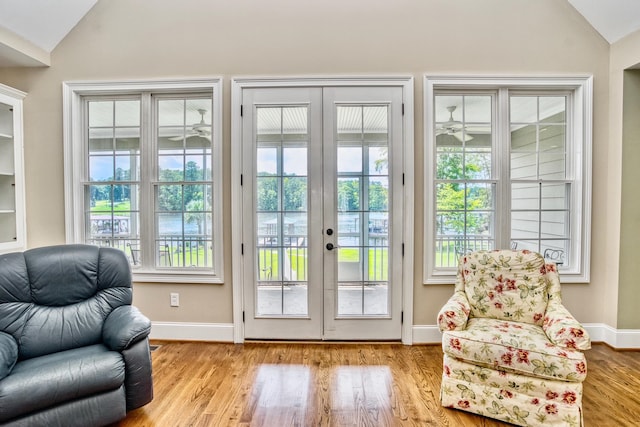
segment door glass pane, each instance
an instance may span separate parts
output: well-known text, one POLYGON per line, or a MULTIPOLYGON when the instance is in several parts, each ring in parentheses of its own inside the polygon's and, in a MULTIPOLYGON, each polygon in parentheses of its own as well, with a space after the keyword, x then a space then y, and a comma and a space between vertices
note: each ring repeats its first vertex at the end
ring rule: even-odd
POLYGON ((338 230, 337 239, 339 247, 337 255, 337 317, 388 316, 390 303, 389 290, 389 203, 390 199, 389 134, 389 109, 387 105, 338 105, 336 113, 337 174, 336 181, 338 230))
POLYGON ((307 256, 308 252, 308 159, 309 139, 307 107, 268 106, 256 108, 256 167, 257 175, 255 184, 256 228, 256 317, 308 316, 307 256))

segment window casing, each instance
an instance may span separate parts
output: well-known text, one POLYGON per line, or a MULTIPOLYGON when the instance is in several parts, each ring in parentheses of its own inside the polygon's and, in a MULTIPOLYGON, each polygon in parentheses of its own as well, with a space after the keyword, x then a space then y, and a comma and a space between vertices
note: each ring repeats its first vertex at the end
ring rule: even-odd
POLYGON ((65 83, 65 177, 67 241, 114 247, 123 250, 132 265, 134 280, 160 282, 218 283, 223 281, 222 270, 221 137, 220 79, 194 81, 65 83))
POLYGON ((548 259, 557 262, 564 282, 588 282, 591 178, 591 78, 497 78, 425 77, 425 216, 424 283, 451 283, 456 272, 458 257, 471 250, 505 248, 526 249, 542 253, 548 259))

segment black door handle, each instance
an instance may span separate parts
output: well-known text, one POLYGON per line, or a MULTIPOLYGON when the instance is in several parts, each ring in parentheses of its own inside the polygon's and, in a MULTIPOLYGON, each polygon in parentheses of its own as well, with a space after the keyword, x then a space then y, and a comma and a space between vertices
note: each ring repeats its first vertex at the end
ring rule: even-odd
POLYGON ((326 249, 328 250, 332 250, 336 247, 331 243, 327 243, 326 245, 326 249))

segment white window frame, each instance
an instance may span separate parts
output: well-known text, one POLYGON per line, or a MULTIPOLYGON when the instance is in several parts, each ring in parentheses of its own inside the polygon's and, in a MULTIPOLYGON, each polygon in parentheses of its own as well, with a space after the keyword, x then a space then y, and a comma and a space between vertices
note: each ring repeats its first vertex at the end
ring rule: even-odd
MULTIPOLYGON (((64 161, 65 215, 65 237, 67 243, 85 243, 84 184, 87 180, 87 155, 83 133, 85 128, 83 108, 84 97, 105 96, 134 95, 149 92, 163 94, 211 93, 213 106, 212 117, 213 127, 212 140, 213 222, 213 267, 208 269, 172 269, 147 266, 132 269, 134 282, 209 283, 224 283, 223 239, 222 144, 222 78, 205 78, 170 80, 99 81, 63 82, 63 127, 64 161)), ((150 151, 147 155, 156 156, 152 146, 143 146, 142 151, 150 151)), ((143 120, 141 126, 143 134, 151 126, 143 120)), ((153 182, 154 176, 142 176, 142 181, 153 182)), ((148 214, 152 218, 155 210, 149 207, 148 214)), ((143 232, 150 228, 143 225, 143 232)), ((154 173, 148 169, 147 174, 154 173)))
MULTIPOLYGON (((424 219, 423 284, 448 284, 454 282, 456 272, 454 268, 440 269, 435 268, 434 244, 436 225, 435 217, 436 205, 433 191, 435 179, 435 153, 436 149, 435 134, 434 94, 440 90, 471 91, 489 90, 498 92, 507 90, 515 92, 540 91, 568 91, 571 108, 567 112, 570 116, 570 126, 567 130, 569 149, 573 155, 571 168, 574 185, 570 202, 572 217, 570 234, 571 238, 571 259, 567 267, 562 269, 560 276, 563 283, 588 283, 590 279, 590 251, 592 191, 592 137, 593 115, 593 76, 544 76, 540 77, 494 76, 424 75, 424 136, 425 142, 424 165, 425 174, 424 183, 424 219)), ((498 112, 507 111, 506 117, 494 117, 494 127, 498 141, 494 142, 494 150, 505 150, 505 141, 500 141, 501 135, 508 135, 509 129, 508 104, 498 106, 498 112), (496 125, 502 128, 497 130, 496 125)), ((509 220, 504 218, 502 220, 496 219, 496 237, 500 242, 505 240, 504 233, 509 234, 509 220)), ((506 213, 510 204, 508 191, 502 191, 496 201, 496 207, 506 213)), ((494 158, 498 163, 503 154, 508 153, 508 146, 505 151, 494 152, 494 158)), ((498 96, 497 103, 508 103, 508 96, 498 96)), ((498 186, 502 185, 508 177, 500 177, 498 168, 498 186)))

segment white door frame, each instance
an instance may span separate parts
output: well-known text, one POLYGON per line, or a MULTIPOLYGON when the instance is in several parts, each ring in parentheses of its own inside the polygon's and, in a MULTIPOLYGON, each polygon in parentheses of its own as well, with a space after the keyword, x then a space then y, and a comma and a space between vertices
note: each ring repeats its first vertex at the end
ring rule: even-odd
POLYGON ((413 309, 414 231, 414 124, 413 76, 397 76, 395 77, 292 77, 270 78, 238 77, 232 79, 231 108, 231 199, 232 284, 234 343, 244 343, 244 333, 243 310, 244 305, 243 286, 243 255, 242 228, 242 188, 241 184, 242 164, 242 93, 244 88, 317 87, 330 87, 387 86, 401 87, 403 91, 403 122, 404 204, 403 233, 402 237, 404 252, 402 272, 403 277, 402 290, 402 342, 407 345, 412 344, 413 309))

